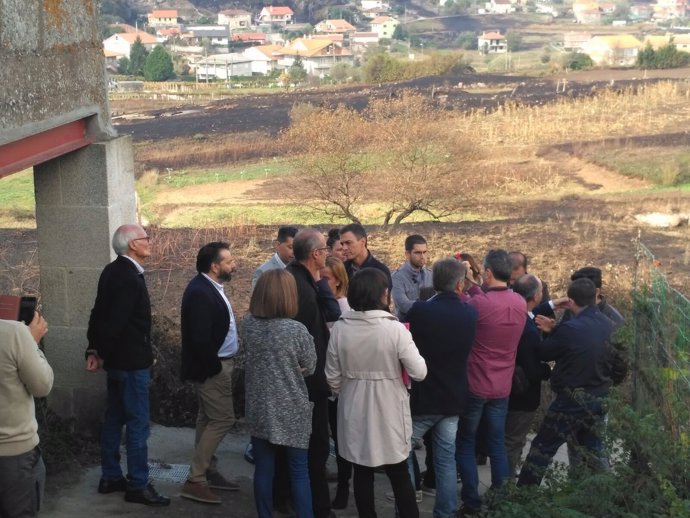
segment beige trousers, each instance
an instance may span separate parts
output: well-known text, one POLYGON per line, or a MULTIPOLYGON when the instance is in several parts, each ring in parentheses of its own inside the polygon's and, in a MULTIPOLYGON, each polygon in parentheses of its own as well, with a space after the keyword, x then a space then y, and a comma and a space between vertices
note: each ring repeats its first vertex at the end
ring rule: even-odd
POLYGON ((204 382, 196 385, 198 398, 198 414, 196 424, 195 449, 189 476, 190 482, 206 482, 206 470, 216 470, 215 461, 215 451, 226 434, 232 427, 235 421, 232 397, 231 382, 234 360, 230 359, 221 362, 222 368, 221 372, 204 382))

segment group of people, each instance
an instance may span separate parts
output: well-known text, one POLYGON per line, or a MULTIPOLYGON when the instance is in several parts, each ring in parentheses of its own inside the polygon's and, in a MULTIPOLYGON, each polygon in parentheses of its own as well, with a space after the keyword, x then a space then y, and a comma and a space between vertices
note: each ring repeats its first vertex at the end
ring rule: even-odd
MULTIPOLYGON (((605 469, 607 462, 603 444, 607 397, 615 368, 611 335, 624 319, 601 295, 601 270, 589 266, 573 273, 566 297, 550 301, 545 283, 527 271, 527 258, 523 253, 489 250, 480 266, 470 254, 460 253, 437 261, 428 269, 428 247, 424 236, 412 235, 405 240, 405 263, 393 273, 369 251, 367 231, 357 223, 323 234, 316 229, 279 228, 273 256, 255 271, 248 313, 239 327, 224 287, 237 267, 229 243, 213 242, 202 246, 197 255, 197 274, 188 284, 181 302, 181 378, 195 384, 199 408, 189 476, 180 493, 184 499, 211 504, 222 503, 216 491, 239 491, 240 485, 219 472, 215 450, 234 423, 232 373, 237 367, 245 370, 246 414, 255 469, 253 485, 258 517, 271 517, 274 508, 291 504, 298 518, 329 518, 348 505, 351 478, 359 517, 375 517, 374 471, 383 470, 390 480, 397 513, 403 518, 417 518, 422 492, 435 495, 434 518, 476 514, 482 510, 476 459, 480 443, 490 457, 492 488, 498 495, 515 474, 540 400, 542 381, 550 378, 555 395, 517 478, 518 486, 539 484, 553 455, 566 440, 572 449, 571 462, 595 469, 605 469), (338 475, 335 497, 331 499, 326 470, 331 437, 336 445, 338 475), (427 450, 426 472, 420 471, 414 449, 423 441, 427 450), (456 492, 459 479, 462 483, 460 504, 456 492), (557 322, 556 310, 566 311, 557 322)), ((101 440, 102 477, 97 488, 100 493, 124 492, 125 501, 163 507, 171 503, 150 484, 148 469, 149 402, 148 388, 153 357, 151 346, 151 309, 142 266, 151 253, 151 239, 140 225, 124 225, 116 230, 111 243, 118 258, 103 269, 88 327, 87 370, 107 372, 107 400, 101 440), (123 426, 126 430, 127 477, 119 464, 123 426)), ((0 322, 0 337, 9 334, 27 356, 28 374, 19 376, 27 398, 49 391, 53 374, 36 345, 48 327, 39 317, 29 326, 0 322)), ((8 454, 31 455, 37 444, 35 418, 30 426, 22 425, 22 452, 0 441, 0 464, 8 454)), ((0 515, 5 516, 5 493, 0 491, 0 515)))

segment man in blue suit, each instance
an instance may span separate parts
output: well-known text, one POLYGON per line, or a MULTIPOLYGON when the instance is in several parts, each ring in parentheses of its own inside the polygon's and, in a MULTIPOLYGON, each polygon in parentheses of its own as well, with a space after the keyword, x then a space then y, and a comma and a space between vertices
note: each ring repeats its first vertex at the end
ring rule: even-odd
POLYGON ((565 442, 576 444, 587 454, 589 464, 596 469, 601 467, 599 460, 603 449, 602 433, 606 411, 606 401, 611 383, 611 358, 613 351, 609 341, 615 324, 596 307, 596 286, 589 278, 579 278, 570 284, 567 293, 573 318, 557 326, 539 348, 540 360, 556 362, 551 378, 551 386, 556 395, 534 439, 518 480, 519 486, 540 484, 548 465, 560 446, 565 442))
MULTIPOLYGON (((411 410, 413 421, 413 444, 419 441, 427 431, 432 430, 433 459, 436 476, 436 495, 433 518, 454 517, 458 509, 455 446, 459 415, 463 412, 468 393, 467 372, 467 361, 475 335, 477 319, 477 310, 460 299, 466 273, 464 265, 453 258, 447 258, 435 263, 433 269, 433 284, 437 294, 427 301, 416 301, 407 314, 414 341, 428 365, 428 376, 423 382, 413 382, 411 396, 411 410)), ((410 474, 413 481, 413 463, 411 455, 409 459, 410 474)))
POLYGON ((215 450, 234 423, 234 414, 232 402, 231 378, 235 356, 238 350, 238 334, 232 309, 224 290, 223 283, 229 281, 236 266, 227 243, 213 242, 202 247, 198 252, 196 266, 198 274, 190 282, 183 294, 181 312, 182 355, 181 376, 183 381, 189 380, 195 382, 199 406, 196 426, 195 451, 188 479, 182 489, 181 496, 188 499, 205 503, 220 504, 222 500, 209 489, 236 491, 240 488, 236 483, 226 480, 216 469, 215 450))

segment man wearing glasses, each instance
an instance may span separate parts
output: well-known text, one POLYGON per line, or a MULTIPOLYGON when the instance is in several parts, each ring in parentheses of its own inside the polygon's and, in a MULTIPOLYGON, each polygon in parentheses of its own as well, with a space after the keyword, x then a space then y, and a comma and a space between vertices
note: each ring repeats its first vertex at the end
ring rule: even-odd
POLYGON ((159 494, 149 481, 147 440, 149 435, 149 396, 150 368, 153 362, 151 343, 151 312, 149 296, 143 275, 144 270, 141 265, 151 254, 150 238, 140 225, 128 224, 117 228, 111 243, 117 258, 105 267, 100 277, 94 306, 91 313, 87 333, 86 370, 94 372, 104 368, 107 374, 107 400, 101 440, 101 456, 102 476, 98 488, 99 493, 125 492, 125 501, 152 506, 168 506, 171 499, 159 494), (126 426, 127 478, 124 477, 120 466, 120 446, 123 426, 126 426))
POLYGON ((398 319, 402 321, 406 321, 407 312, 420 297, 420 290, 432 288, 433 284, 432 271, 426 267, 428 255, 426 239, 420 235, 409 235, 405 241, 405 263, 396 271, 392 274, 393 286, 391 294, 396 307, 398 319))
POLYGON ((339 319, 340 310, 337 302, 325 279, 321 279, 319 271, 324 268, 329 252, 324 235, 315 229, 302 229, 295 235, 293 246, 295 260, 285 268, 295 277, 298 294, 298 314, 294 318, 305 326, 313 338, 316 350, 317 362, 314 374, 305 379, 310 399, 313 403, 312 428, 308 451, 308 458, 314 518, 328 518, 331 514, 331 503, 325 470, 329 452, 328 398, 331 392, 326 380, 325 369, 326 352, 330 335, 326 322, 339 319))

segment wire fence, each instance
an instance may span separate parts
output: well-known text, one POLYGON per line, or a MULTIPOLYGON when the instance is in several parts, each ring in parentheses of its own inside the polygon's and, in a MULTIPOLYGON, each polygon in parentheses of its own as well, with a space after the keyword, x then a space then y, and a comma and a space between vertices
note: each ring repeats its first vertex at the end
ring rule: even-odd
POLYGON ((677 489, 686 494, 690 491, 690 300, 676 289, 672 288, 651 251, 638 239, 633 294, 632 387, 632 407, 637 415, 646 420, 653 433, 648 436, 655 440, 655 444, 638 444, 632 453, 637 456, 638 465, 668 481, 677 489))

